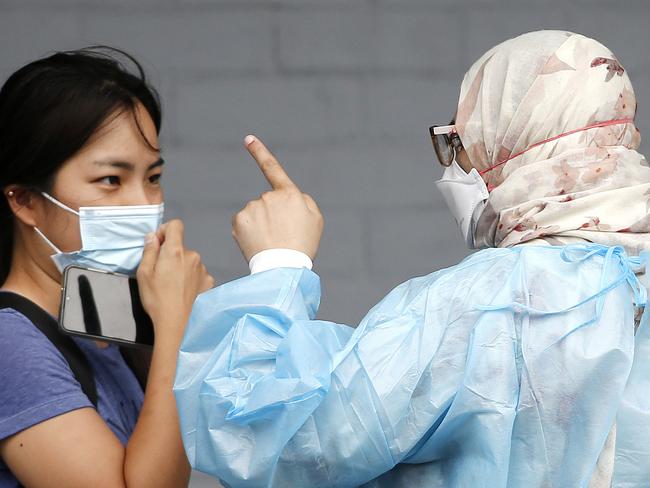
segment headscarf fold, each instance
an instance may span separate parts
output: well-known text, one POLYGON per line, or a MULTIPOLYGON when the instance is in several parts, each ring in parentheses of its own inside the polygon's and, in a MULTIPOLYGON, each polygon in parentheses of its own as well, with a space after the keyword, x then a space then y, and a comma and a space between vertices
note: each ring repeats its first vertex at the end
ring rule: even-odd
POLYGON ((506 247, 542 239, 552 244, 563 244, 583 240, 609 245, 621 245, 631 254, 650 249, 650 166, 639 152, 640 134, 633 122, 636 111, 634 90, 624 67, 609 49, 593 39, 564 31, 541 31, 525 34, 496 46, 479 59, 466 74, 462 85, 456 120, 457 130, 472 164, 482 175, 491 192, 488 204, 477 225, 475 241, 479 247, 506 247), (570 132, 574 133, 533 147, 541 142, 570 132), (613 125, 577 130, 613 121, 613 125))

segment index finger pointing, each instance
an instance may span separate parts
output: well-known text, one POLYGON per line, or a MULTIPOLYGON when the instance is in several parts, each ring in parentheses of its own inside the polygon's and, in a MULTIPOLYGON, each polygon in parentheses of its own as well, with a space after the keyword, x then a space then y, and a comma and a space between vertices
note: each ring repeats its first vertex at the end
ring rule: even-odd
POLYGON ((250 154, 254 158, 260 169, 271 186, 275 190, 291 188, 298 188, 277 160, 259 139, 249 134, 244 141, 246 146, 250 154))

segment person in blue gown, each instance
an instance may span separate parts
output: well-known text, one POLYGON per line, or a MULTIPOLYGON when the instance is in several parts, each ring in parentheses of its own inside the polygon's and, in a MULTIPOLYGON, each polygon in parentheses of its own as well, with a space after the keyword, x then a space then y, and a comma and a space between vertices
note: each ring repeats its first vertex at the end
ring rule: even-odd
POLYGON ((544 31, 525 34, 498 45, 481 57, 464 76, 454 123, 430 128, 437 157, 446 170, 437 184, 470 247, 481 249, 455 266, 418 277, 396 287, 354 327, 315 319, 320 299, 319 278, 311 269, 324 223, 315 201, 300 191, 260 140, 250 135, 245 142, 273 189, 250 203, 234 218, 233 233, 253 273, 202 294, 196 301, 181 348, 174 387, 185 448, 192 466, 219 479, 227 487, 631 487, 650 486, 650 317, 643 313, 647 293, 644 282, 646 251, 650 246, 650 167, 638 151, 640 136, 633 122, 637 106, 627 72, 611 51, 597 41, 570 32, 544 31))

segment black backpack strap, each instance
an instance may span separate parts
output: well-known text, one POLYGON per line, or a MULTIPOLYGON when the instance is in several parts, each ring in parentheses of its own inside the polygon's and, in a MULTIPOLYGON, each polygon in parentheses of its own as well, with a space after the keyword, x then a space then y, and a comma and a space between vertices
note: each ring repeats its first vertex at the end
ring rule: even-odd
POLYGON ((49 340, 59 351, 68 363, 75 377, 80 384, 83 391, 95 407, 97 407, 97 391, 91 367, 87 359, 81 350, 70 337, 60 332, 57 321, 45 311, 23 296, 10 292, 0 292, 0 309, 11 308, 21 313, 33 323, 49 340))

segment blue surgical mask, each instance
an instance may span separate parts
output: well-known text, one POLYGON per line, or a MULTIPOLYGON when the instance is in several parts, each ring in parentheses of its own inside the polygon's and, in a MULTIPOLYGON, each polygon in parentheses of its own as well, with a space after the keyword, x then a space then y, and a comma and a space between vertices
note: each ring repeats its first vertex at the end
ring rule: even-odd
POLYGON ((63 252, 56 246, 35 226, 34 229, 56 253, 50 256, 60 272, 70 265, 128 274, 134 274, 142 258, 145 237, 147 233, 156 231, 162 222, 165 204, 122 206, 102 206, 80 207, 78 212, 65 205, 46 193, 41 193, 45 198, 62 209, 78 216, 82 246, 81 250, 70 252, 63 252))

